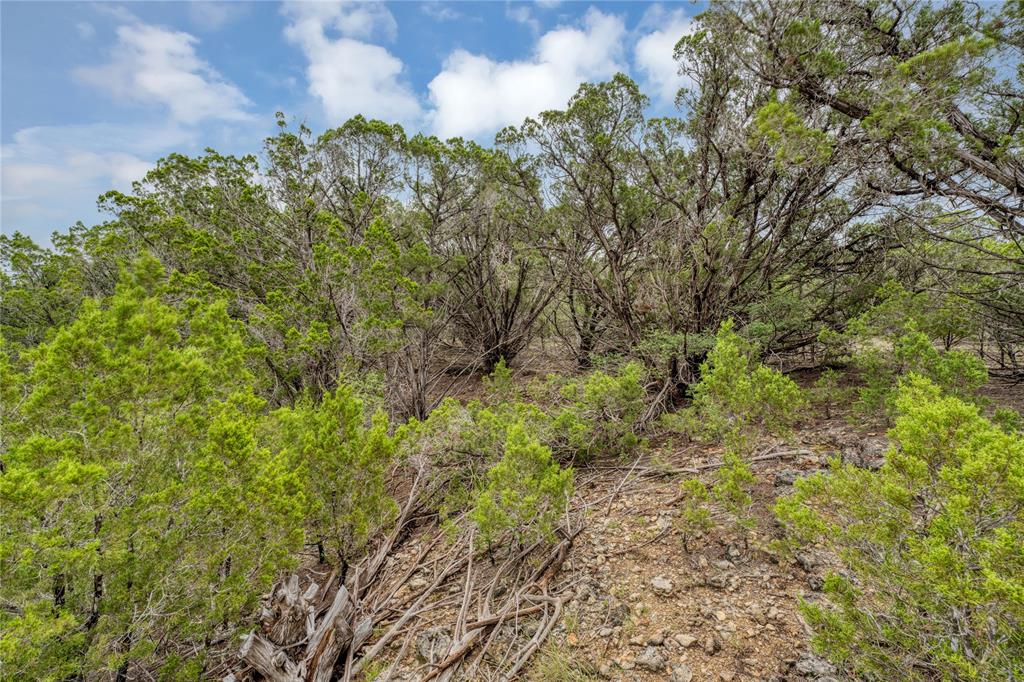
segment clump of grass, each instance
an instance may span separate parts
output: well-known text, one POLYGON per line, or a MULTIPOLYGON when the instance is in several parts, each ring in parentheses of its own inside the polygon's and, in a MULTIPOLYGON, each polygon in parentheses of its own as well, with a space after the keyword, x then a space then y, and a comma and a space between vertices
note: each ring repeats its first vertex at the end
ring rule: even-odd
POLYGON ((529 682, 590 682, 601 679, 598 671, 592 662, 575 656, 567 650, 565 646, 559 643, 549 642, 539 652, 530 670, 528 677, 529 682))

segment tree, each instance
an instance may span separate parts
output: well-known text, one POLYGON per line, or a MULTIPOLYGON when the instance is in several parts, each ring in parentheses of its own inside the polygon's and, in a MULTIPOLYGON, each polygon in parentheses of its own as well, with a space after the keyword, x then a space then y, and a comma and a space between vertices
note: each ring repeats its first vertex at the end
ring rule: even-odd
POLYGON ((0 494, 3 516, 0 557, 3 574, 3 633, 0 644, 9 675, 52 680, 106 669, 126 680, 132 665, 162 666, 169 675, 201 676, 214 640, 228 636, 302 542, 304 488, 290 461, 258 443, 256 433, 264 401, 253 393, 242 337, 223 304, 188 303, 182 313, 163 302, 165 275, 154 258, 142 258, 124 275, 113 296, 103 302, 87 298, 73 323, 56 331, 51 340, 24 354, 26 370, 14 383, 23 394, 7 427, 0 494))
POLYGON ((272 442, 280 442, 282 451, 295 464, 309 494, 308 527, 318 547, 321 562, 330 559, 345 568, 353 560, 361 557, 371 538, 394 516, 396 505, 385 489, 385 475, 393 463, 395 446, 386 416, 378 412, 371 417, 368 425, 363 401, 358 398, 350 386, 341 385, 317 402, 306 398, 293 407, 284 408, 274 413, 265 428, 266 438, 272 442))
POLYGON ((0 308, 3 312, 0 329, 7 340, 29 348, 48 339, 52 330, 72 320, 83 296, 81 274, 75 267, 72 258, 42 249, 24 235, 15 232, 11 235, 0 235, 0 308))
POLYGON ((885 207, 890 225, 883 231, 886 239, 940 274, 941 287, 980 304, 997 325, 1005 357, 1007 335, 1019 344, 1024 323, 1021 313, 1019 281, 1024 260, 1021 239, 1024 234, 1024 166, 1021 127, 1024 99, 1019 77, 1024 66, 1020 58, 1022 12, 1018 2, 995 5, 949 2, 936 5, 920 2, 811 2, 793 3, 716 3, 701 17, 695 39, 727 46, 734 59, 736 77, 785 94, 796 123, 835 147, 844 137, 857 141, 842 154, 856 164, 857 193, 885 207), (931 242, 955 244, 957 258, 937 257, 931 242))

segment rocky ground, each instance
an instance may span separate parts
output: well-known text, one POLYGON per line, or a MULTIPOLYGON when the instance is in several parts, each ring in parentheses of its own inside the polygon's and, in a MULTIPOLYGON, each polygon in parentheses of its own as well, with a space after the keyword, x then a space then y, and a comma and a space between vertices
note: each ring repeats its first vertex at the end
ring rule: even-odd
MULTIPOLYGON (((534 682, 583 682, 589 680, 700 682, 792 681, 841 682, 843 673, 811 652, 809 631, 799 615, 799 601, 820 599, 825 574, 842 568, 822 548, 808 547, 791 557, 769 549, 778 532, 772 508, 799 478, 823 469, 834 456, 866 469, 880 466, 888 445, 883 425, 848 418, 838 409, 809 414, 789 440, 760 442, 752 467, 756 477, 752 529, 743 529, 723 517, 706 534, 685 538, 680 518, 680 483, 697 474, 711 485, 722 449, 664 434, 634 461, 605 460, 577 469, 574 524, 581 529, 552 579, 526 579, 544 557, 543 552, 501 579, 501 562, 476 561, 468 577, 463 566, 451 571, 453 551, 439 528, 425 523, 389 558, 387 572, 408 577, 394 595, 393 618, 401 634, 378 647, 374 660, 351 679, 403 681, 426 680, 528 679, 534 682), (527 585, 514 617, 488 632, 457 665, 445 664, 465 640, 467 615, 486 598, 499 604, 514 584, 527 585), (399 616, 419 603, 407 625, 399 616), (559 610, 553 618, 547 606, 539 606, 557 601, 559 610), (528 662, 524 669, 511 664, 518 658, 528 662), (543 642, 538 651, 530 649, 530 641, 543 642)), ((1024 392, 994 386, 993 401, 1022 409, 1024 392)))
MULTIPOLYGON (((855 429, 839 418, 810 423, 787 442, 761 443, 761 459, 752 466, 757 477, 754 511, 756 527, 747 533, 728 523, 717 524, 713 530, 684 544, 678 517, 680 483, 691 475, 684 472, 720 462, 720 448, 665 439, 633 462, 604 462, 578 470, 577 490, 584 504, 584 526, 557 578, 571 596, 562 617, 527 670, 527 678, 539 682, 571 680, 688 681, 810 680, 836 682, 844 677, 829 664, 811 653, 808 632, 797 611, 800 599, 818 599, 830 558, 812 547, 789 560, 765 549, 777 530, 771 508, 778 497, 788 492, 796 479, 825 467, 836 454, 865 467, 879 465, 887 443, 881 430, 855 429)), ((430 627, 420 628, 390 680, 416 680, 451 645, 450 609, 439 609, 430 627)), ((537 627, 525 621, 504 625, 500 637, 530 637, 537 627)), ((430 580, 429 570, 409 583, 414 591, 430 580)), ((414 540, 400 555, 413 557, 420 543, 414 540)), ((464 669, 451 679, 489 679, 485 676, 466 676, 464 669)), ((462 588, 452 583, 446 592, 454 597, 462 588)), ((701 475, 711 484, 713 467, 701 475)))
MULTIPOLYGON (((596 498, 619 489, 612 502, 591 510, 591 519, 565 568, 578 585, 575 600, 551 644, 564 657, 576 662, 581 679, 589 677, 617 680, 725 680, 837 680, 841 677, 830 665, 810 653, 808 634, 797 612, 800 599, 817 599, 829 560, 810 549, 789 561, 763 550, 774 529, 771 508, 777 496, 787 493, 796 478, 824 467, 837 453, 868 467, 880 461, 886 442, 878 433, 855 433, 839 420, 819 424, 794 438, 794 445, 769 444, 766 455, 777 451, 794 454, 754 464, 758 482, 755 497, 756 529, 748 534, 722 526, 684 544, 677 517, 680 476, 656 477, 657 471, 703 466, 718 460, 718 451, 696 445, 676 453, 662 450, 630 471, 613 470, 591 483, 596 498), (637 480, 623 484, 623 473, 637 480)), ((543 659, 534 673, 535 679, 545 679, 543 659)))

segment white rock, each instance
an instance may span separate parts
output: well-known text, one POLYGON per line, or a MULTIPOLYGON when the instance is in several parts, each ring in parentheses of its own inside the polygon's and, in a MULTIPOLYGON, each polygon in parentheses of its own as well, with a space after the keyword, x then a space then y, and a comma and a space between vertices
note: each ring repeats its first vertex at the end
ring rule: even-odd
POLYGON ((662 576, 657 576, 651 580, 651 585, 654 591, 661 594, 668 594, 672 592, 673 588, 672 582, 662 576))

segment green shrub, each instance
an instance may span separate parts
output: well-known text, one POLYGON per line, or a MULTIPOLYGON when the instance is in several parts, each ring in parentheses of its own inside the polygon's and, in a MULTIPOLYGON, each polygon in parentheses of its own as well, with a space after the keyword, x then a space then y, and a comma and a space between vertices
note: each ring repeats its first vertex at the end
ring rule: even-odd
POLYGON ((694 537, 708 530, 713 524, 710 507, 710 494, 705 484, 697 478, 692 478, 685 480, 681 486, 680 507, 680 516, 677 524, 682 533, 684 549, 689 552, 689 541, 694 537))
POLYGON ((826 419, 831 419, 833 415, 833 407, 845 401, 849 391, 841 387, 840 383, 842 375, 834 369, 828 368, 823 371, 815 382, 812 391, 813 401, 824 409, 824 415, 826 419))
POLYGON ((666 417, 665 422, 695 437, 725 441, 731 450, 744 453, 751 445, 754 438, 763 433, 786 433, 807 401, 798 386, 789 378, 759 362, 756 358, 756 348, 734 332, 732 322, 725 321, 718 332, 715 345, 701 366, 701 379, 693 388, 693 403, 690 408, 666 417))
POLYGON ((798 481, 795 494, 778 502, 777 514, 792 539, 799 542, 816 541, 837 553, 847 567, 850 575, 831 575, 824 585, 829 605, 803 603, 802 610, 814 632, 814 643, 824 654, 869 680, 973 680, 1020 679, 1024 671, 1024 438, 1005 432, 981 416, 977 407, 955 396, 943 395, 939 387, 924 377, 910 375, 893 400, 898 416, 890 433, 893 443, 884 466, 875 472, 836 463, 830 472, 798 481))
POLYGON ((976 392, 988 379, 985 363, 973 354, 950 348, 954 343, 974 333, 974 320, 968 313, 970 305, 955 296, 909 292, 898 283, 890 281, 878 289, 878 302, 850 322, 843 334, 822 334, 820 338, 833 355, 846 360, 858 370, 863 384, 858 390, 854 407, 858 412, 892 414, 892 393, 901 379, 912 372, 927 377, 946 392, 966 400, 977 401, 976 392))
POLYGON ((901 334, 911 329, 923 331, 929 341, 942 343, 947 350, 955 343, 971 336, 978 331, 978 317, 976 307, 965 299, 950 293, 928 292, 910 292, 900 283, 890 280, 877 289, 877 303, 850 322, 848 333, 863 338, 868 337, 885 338, 901 334))
POLYGON ((947 393, 965 400, 975 400, 978 389, 986 383, 988 378, 987 369, 980 358, 960 350, 943 351, 935 347, 926 334, 912 328, 894 339, 889 349, 876 339, 862 340, 859 349, 852 355, 852 363, 860 372, 864 385, 858 389, 858 398, 854 406, 861 412, 892 412, 893 389, 897 386, 901 378, 913 373, 926 377, 947 393))
POLYGON ((517 393, 511 370, 507 365, 504 357, 501 357, 495 366, 491 374, 483 378, 483 383, 487 397, 491 401, 509 400, 514 398, 517 393))
POLYGON ((471 516, 488 546, 503 532, 508 531, 521 543, 537 539, 551 539, 556 524, 572 494, 573 472, 571 468, 562 469, 553 459, 550 450, 528 434, 521 422, 509 428, 502 458, 487 474, 487 482, 478 497, 471 516))
POLYGON ((388 420, 381 411, 368 417, 363 402, 349 385, 343 384, 331 393, 325 394, 319 403, 308 400, 300 401, 295 407, 278 410, 268 428, 268 439, 279 433, 280 444, 306 481, 310 500, 307 516, 312 538, 316 541, 322 561, 328 558, 342 562, 349 562, 359 557, 373 534, 392 518, 398 507, 386 491, 385 476, 394 459, 396 442, 389 434, 388 420))
MULTIPOLYGON (((281 569, 294 566, 294 554, 302 547, 306 483, 287 456, 266 446, 258 437, 266 402, 254 394, 239 325, 228 317, 225 304, 194 305, 188 315, 165 302, 165 275, 156 260, 142 257, 123 277, 109 300, 84 300, 73 323, 55 330, 50 341, 23 355, 24 372, 14 380, 24 398, 3 408, 12 412, 5 435, 0 494, 0 650, 4 679, 114 679, 118 671, 134 679, 137 667, 163 671, 167 680, 200 669, 208 641, 231 636, 281 569)), ((5 379, 19 370, 4 366, 5 379)))
POLYGON ((993 412, 991 420, 1006 432, 1010 434, 1020 434, 1024 433, 1024 415, 1011 408, 1003 407, 997 407, 993 412))
POLYGON ((549 441, 553 449, 584 460, 600 454, 628 454, 645 443, 638 433, 641 419, 646 408, 645 371, 639 363, 627 363, 612 374, 596 371, 584 377, 561 382, 557 398, 558 406, 554 408, 549 441))
POLYGON ((736 524, 742 528, 749 529, 754 524, 750 512, 753 502, 751 492, 755 482, 755 478, 746 460, 736 453, 727 451, 724 456, 723 463, 716 473, 716 482, 712 489, 712 497, 731 517, 736 524))
POLYGON ((499 401, 490 404, 474 400, 464 404, 452 398, 447 398, 422 421, 411 419, 399 428, 396 435, 402 457, 425 465, 430 474, 445 482, 431 504, 446 525, 474 504, 480 488, 486 485, 486 473, 496 465, 505 450, 510 428, 519 424, 531 437, 541 440, 549 430, 551 420, 546 413, 533 403, 517 401, 499 401))

